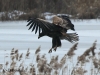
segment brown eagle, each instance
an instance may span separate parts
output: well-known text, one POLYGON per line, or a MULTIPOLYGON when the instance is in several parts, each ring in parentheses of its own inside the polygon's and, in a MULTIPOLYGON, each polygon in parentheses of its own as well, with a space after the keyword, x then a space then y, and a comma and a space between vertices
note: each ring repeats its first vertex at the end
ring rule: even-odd
POLYGON ((47 36, 52 38, 52 47, 49 51, 49 53, 53 51, 52 50, 53 48, 56 52, 57 47, 60 47, 61 45, 61 40, 67 40, 72 43, 78 41, 79 39, 78 34, 74 33, 67 33, 67 30, 71 29, 71 30, 75 31, 74 26, 71 22, 69 18, 67 17, 69 16, 62 15, 60 16, 54 16, 53 18, 53 22, 51 23, 45 20, 38 18, 32 18, 28 19, 28 21, 26 22, 28 22, 27 26, 29 26, 29 31, 31 28, 33 32, 34 30, 36 35, 37 31, 38 31, 39 35, 38 34, 38 39, 44 36, 47 36))

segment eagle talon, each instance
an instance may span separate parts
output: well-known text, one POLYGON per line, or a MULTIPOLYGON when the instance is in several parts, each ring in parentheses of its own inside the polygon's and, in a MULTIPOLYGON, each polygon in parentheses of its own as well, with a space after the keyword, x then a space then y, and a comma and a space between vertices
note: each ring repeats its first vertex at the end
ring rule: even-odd
POLYGON ((51 48, 48 53, 52 53, 52 48, 51 48))
POLYGON ((38 36, 38 38, 39 40, 40 36, 38 36))
POLYGON ((57 47, 54 47, 54 51, 56 51, 57 47))

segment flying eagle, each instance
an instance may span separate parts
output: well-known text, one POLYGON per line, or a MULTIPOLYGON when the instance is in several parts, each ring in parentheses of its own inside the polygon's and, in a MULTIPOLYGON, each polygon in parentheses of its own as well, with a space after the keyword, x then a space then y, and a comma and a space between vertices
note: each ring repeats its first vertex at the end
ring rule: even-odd
POLYGON ((32 18, 28 19, 28 21, 26 22, 28 22, 27 26, 29 26, 29 30, 32 29, 32 33, 34 30, 36 35, 37 31, 39 35, 38 34, 38 39, 44 36, 47 36, 52 38, 52 47, 49 51, 49 53, 53 51, 52 50, 53 48, 56 52, 57 47, 60 47, 61 45, 61 40, 67 40, 72 43, 78 41, 79 39, 78 34, 76 33, 67 33, 67 30, 71 29, 71 30, 75 31, 74 26, 71 22, 69 18, 67 17, 69 16, 62 15, 60 16, 54 16, 53 18, 53 22, 51 23, 43 19, 37 18, 32 18))

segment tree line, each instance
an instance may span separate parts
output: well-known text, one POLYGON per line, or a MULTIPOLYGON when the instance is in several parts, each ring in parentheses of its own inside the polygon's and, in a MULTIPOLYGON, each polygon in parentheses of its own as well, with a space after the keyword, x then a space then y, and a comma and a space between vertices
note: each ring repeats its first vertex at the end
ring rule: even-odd
POLYGON ((36 16, 40 16, 38 15, 45 12, 49 12, 57 14, 58 13, 68 14, 73 15, 73 18, 87 19, 90 18, 88 19, 97 18, 99 15, 100 17, 100 0, 0 0, 0 12, 7 12, 15 10, 23 11, 24 12, 28 14, 20 15, 22 16, 18 19, 22 18, 20 19, 24 19, 28 17, 28 16, 32 16, 32 15, 36 16))

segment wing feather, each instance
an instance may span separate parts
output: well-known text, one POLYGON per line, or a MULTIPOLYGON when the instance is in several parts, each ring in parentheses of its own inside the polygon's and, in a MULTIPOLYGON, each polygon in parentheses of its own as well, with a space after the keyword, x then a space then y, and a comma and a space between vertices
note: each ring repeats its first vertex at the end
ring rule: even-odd
POLYGON ((41 29, 39 25, 39 34, 40 36, 41 29))
MULTIPOLYGON (((42 24, 44 23, 40 21, 39 23, 38 21, 38 25, 41 29, 43 34, 44 33, 48 31, 48 29, 45 24, 42 24)), ((40 33, 39 32, 39 34, 40 34, 40 33)))
POLYGON ((34 23, 33 23, 29 26, 29 30, 28 28, 29 31, 32 27, 34 23))
POLYGON ((35 29, 36 25, 35 22, 32 26, 32 33, 35 29))
POLYGON ((27 26, 28 26, 33 22, 30 18, 27 22, 28 22, 27 26))
POLYGON ((47 29, 51 30, 52 29, 52 25, 49 24, 51 23, 44 21, 40 20, 42 21, 40 21, 46 28, 47 29))
POLYGON ((29 30, 32 29, 32 33, 34 30, 36 35, 37 31, 39 31, 39 35, 41 33, 45 33, 52 30, 55 30, 54 27, 55 29, 54 24, 48 22, 37 18, 32 18, 27 21, 28 22, 27 26, 29 26, 29 30))
POLYGON ((54 31, 59 32, 65 29, 66 31, 66 29, 58 25, 56 25, 53 23, 48 22, 44 20, 37 18, 32 18, 27 21, 28 22, 27 26, 29 26, 29 30, 32 29, 32 32, 35 31, 35 35, 38 31, 40 36, 40 32, 42 34, 45 34, 49 32, 54 31))
POLYGON ((38 29, 38 25, 36 25, 36 27, 35 34, 36 34, 38 29))

